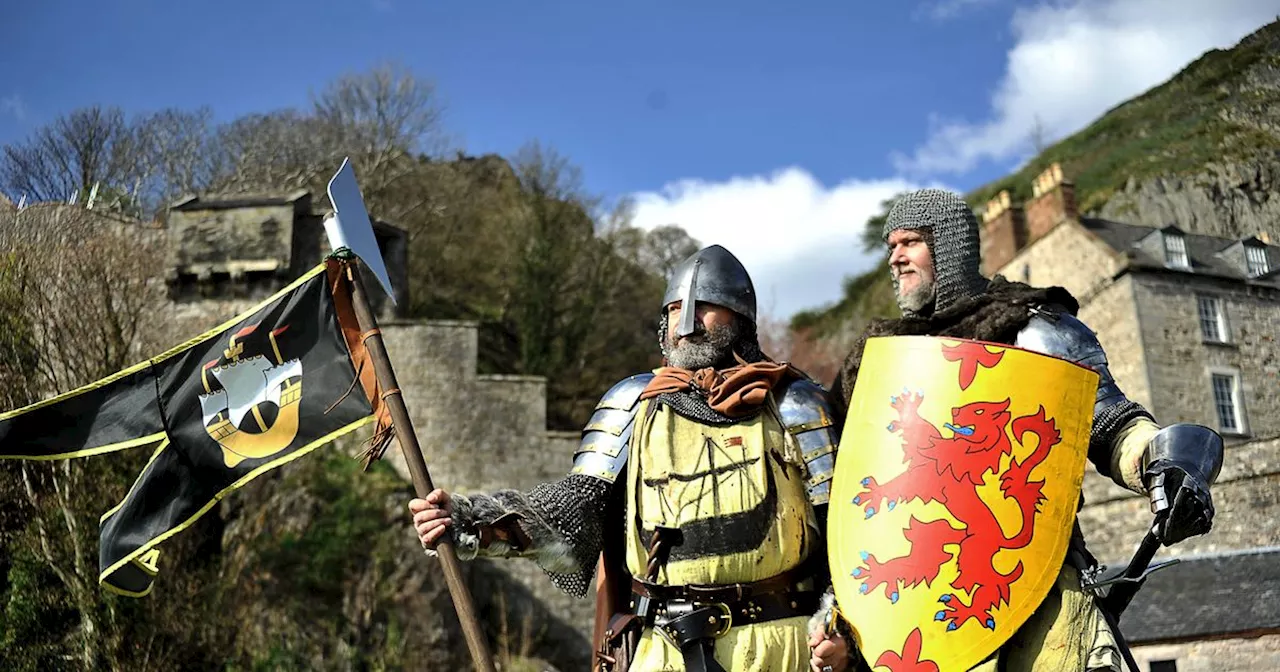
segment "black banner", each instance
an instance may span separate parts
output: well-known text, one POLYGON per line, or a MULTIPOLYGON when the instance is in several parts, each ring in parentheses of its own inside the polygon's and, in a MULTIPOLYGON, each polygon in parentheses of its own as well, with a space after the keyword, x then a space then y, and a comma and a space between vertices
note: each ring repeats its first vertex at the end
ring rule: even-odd
POLYGON ((104 586, 126 595, 141 596, 149 592, 157 570, 158 544, 187 528, 226 495, 257 476, 374 420, 369 386, 359 386, 349 342, 358 331, 350 314, 344 283, 336 282, 340 262, 329 260, 250 311, 151 360, 59 397, 0 415, 0 458, 49 460, 95 455, 143 445, 156 446, 150 460, 122 502, 103 516, 100 528, 100 580, 104 586))

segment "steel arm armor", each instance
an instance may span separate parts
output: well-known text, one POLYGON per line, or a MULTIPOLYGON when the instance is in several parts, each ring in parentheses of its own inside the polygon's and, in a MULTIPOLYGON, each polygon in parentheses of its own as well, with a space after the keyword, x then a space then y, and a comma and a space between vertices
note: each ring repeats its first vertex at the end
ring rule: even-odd
POLYGON ((1018 334, 1015 345, 1022 348, 1066 359, 1090 368, 1100 376, 1095 401, 1089 451, 1089 458, 1103 475, 1118 479, 1120 471, 1119 462, 1121 456, 1117 440, 1123 428, 1138 418, 1152 419, 1150 413, 1140 405, 1128 399, 1116 383, 1110 372, 1106 355, 1095 334, 1087 325, 1068 313, 1035 310, 1031 320, 1018 334))
POLYGON ((629 443, 641 393, 653 377, 651 372, 629 377, 616 384, 601 398, 583 431, 580 445, 575 455, 571 473, 592 476, 613 484, 626 462, 629 452, 629 443))
POLYGON ((807 471, 806 488, 810 500, 815 507, 826 505, 829 500, 838 442, 835 424, 826 392, 820 385, 806 379, 791 382, 783 392, 778 402, 778 410, 786 430, 798 440, 807 471))

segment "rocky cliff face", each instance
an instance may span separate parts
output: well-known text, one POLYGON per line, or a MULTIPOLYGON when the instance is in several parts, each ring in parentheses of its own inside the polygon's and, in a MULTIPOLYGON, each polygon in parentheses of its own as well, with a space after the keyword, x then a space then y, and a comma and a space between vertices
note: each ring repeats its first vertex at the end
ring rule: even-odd
POLYGON ((1096 213, 1103 218, 1156 227, 1173 224, 1188 232, 1236 238, 1266 234, 1273 242, 1280 242, 1280 177, 1280 151, 1273 151, 1270 156, 1256 160, 1207 165, 1202 173, 1187 177, 1163 176, 1139 182, 1133 178, 1096 213))
MULTIPOLYGON (((1159 151, 1155 158, 1169 158, 1170 170, 1132 170, 1123 187, 1114 190, 1095 212, 1102 217, 1151 226, 1175 225, 1189 232, 1236 238, 1266 233, 1274 240, 1280 227, 1280 116, 1276 104, 1280 99, 1280 23, 1272 23, 1241 41, 1233 50, 1209 53, 1170 82, 1186 81, 1178 90, 1184 97, 1186 112, 1175 117, 1197 120, 1188 126, 1202 139, 1195 148, 1197 156, 1213 157, 1199 165, 1159 151)), ((1165 85, 1120 108, 1175 102, 1160 95, 1165 85)), ((1138 135, 1149 136, 1148 129, 1141 128, 1138 135)))

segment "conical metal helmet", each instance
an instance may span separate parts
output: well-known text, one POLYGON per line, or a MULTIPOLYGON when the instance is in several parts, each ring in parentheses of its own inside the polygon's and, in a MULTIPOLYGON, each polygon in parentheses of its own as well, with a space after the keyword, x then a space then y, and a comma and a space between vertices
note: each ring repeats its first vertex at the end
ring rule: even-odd
MULTIPOLYGON (((756 295, 752 281, 746 269, 734 255, 720 245, 713 245, 702 249, 682 262, 675 271, 666 291, 663 302, 664 308, 674 302, 682 301, 684 307, 695 306, 697 302, 707 302, 727 307, 755 324, 757 305, 756 295)), ((677 337, 693 333, 695 329, 695 310, 682 310, 677 330, 677 337)))

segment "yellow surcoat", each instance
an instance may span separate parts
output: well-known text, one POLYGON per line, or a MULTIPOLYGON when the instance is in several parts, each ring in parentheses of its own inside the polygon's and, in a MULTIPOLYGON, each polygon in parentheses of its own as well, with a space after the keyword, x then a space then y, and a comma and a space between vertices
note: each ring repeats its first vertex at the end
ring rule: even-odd
MULTIPOLYGON (((798 446, 786 432, 772 403, 751 419, 723 427, 689 420, 654 400, 646 400, 638 408, 627 473, 627 567, 633 576, 644 577, 649 539, 657 526, 681 529, 684 543, 675 548, 656 582, 666 585, 719 585, 754 582, 775 576, 799 565, 817 547, 818 524, 805 490, 805 473, 798 446)), ((727 670, 758 672, 800 672, 808 669, 807 615, 760 623, 736 624, 716 642, 716 660, 727 670)), ((631 672, 685 669, 679 649, 649 628, 642 637, 631 672)))

